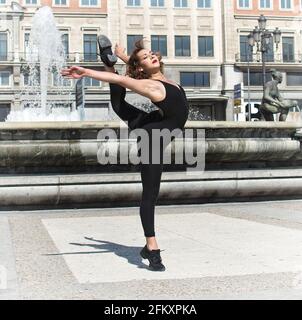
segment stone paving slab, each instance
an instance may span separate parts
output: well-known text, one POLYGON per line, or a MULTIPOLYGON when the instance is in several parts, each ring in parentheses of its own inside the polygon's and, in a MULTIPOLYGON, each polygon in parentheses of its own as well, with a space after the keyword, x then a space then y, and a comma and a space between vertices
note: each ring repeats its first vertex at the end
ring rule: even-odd
POLYGON ((137 207, 129 208, 79 209, 0 212, 0 264, 8 266, 9 276, 8 289, 0 291, 0 299, 103 299, 110 300, 121 299, 158 300, 193 299, 302 299, 302 279, 301 242, 302 226, 299 213, 302 212, 302 200, 281 201, 173 206, 156 206, 156 229, 159 243, 167 270, 163 273, 155 273, 148 270, 146 260, 141 260, 138 254, 144 243, 144 239, 137 207), (177 253, 183 251, 188 262, 184 264, 177 253))
POLYGON ((13 250, 11 241, 11 237, 8 218, 6 217, 0 217, 0 300, 5 299, 17 299, 19 295, 18 290, 17 277, 15 267, 15 262, 13 250))
MULTIPOLYGON (((72 273, 79 283, 99 283, 129 281, 133 280, 178 279, 229 276, 269 273, 290 272, 302 272, 302 231, 240 219, 225 217, 205 212, 199 213, 194 213, 183 215, 156 215, 157 233, 160 240, 160 246, 163 251, 162 256, 167 268, 165 272, 159 273, 151 272, 141 261, 138 254, 142 246, 142 233, 139 216, 102 217, 43 219, 43 223, 72 273)), ((55 256, 59 253, 48 253, 55 256)))

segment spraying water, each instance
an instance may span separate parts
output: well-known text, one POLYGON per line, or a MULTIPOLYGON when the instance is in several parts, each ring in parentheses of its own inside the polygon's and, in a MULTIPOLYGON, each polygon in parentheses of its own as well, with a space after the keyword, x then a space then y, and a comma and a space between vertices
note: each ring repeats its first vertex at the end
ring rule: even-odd
POLYGON ((60 71, 65 65, 65 53, 60 31, 57 29, 55 20, 52 11, 50 7, 45 6, 39 9, 35 14, 33 18, 31 31, 25 57, 26 63, 23 67, 23 74, 26 80, 25 86, 21 96, 22 106, 23 110, 19 111, 12 111, 8 116, 6 121, 63 121, 82 120, 77 110, 71 111, 71 91, 70 82, 65 79, 60 75, 60 71))

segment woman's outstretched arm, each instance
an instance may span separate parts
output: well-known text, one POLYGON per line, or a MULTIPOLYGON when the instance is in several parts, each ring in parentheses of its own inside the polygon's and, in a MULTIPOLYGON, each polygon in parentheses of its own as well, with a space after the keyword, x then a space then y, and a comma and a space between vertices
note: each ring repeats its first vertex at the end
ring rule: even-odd
POLYGON ((77 66, 73 66, 62 70, 61 71, 62 76, 69 79, 80 79, 84 77, 89 77, 101 81, 120 85, 146 97, 150 99, 155 102, 164 99, 165 94, 165 90, 162 83, 147 79, 143 79, 139 80, 131 78, 127 76, 119 75, 115 73, 110 72, 98 71, 90 69, 77 66))

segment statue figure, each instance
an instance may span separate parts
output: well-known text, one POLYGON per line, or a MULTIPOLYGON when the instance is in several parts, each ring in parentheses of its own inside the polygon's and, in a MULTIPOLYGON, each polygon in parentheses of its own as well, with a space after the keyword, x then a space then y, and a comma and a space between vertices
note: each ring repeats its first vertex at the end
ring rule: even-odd
POLYGON ((273 114, 280 113, 279 121, 286 121, 287 116, 290 108, 298 106, 297 100, 287 100, 283 99, 279 92, 278 84, 282 82, 283 76, 282 78, 282 73, 274 69, 271 70, 273 80, 266 83, 265 85, 263 97, 261 107, 260 105, 260 110, 263 116, 266 121, 274 121, 273 114))

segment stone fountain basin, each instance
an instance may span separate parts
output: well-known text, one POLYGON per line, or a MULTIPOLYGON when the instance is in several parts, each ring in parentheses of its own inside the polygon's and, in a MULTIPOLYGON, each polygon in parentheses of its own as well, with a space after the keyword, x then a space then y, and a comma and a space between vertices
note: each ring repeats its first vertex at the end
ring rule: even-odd
MULTIPOLYGON (((106 142, 97 140, 99 130, 106 128, 118 131, 121 122, 42 122, 40 123, 0 123, 0 210, 27 208, 97 207, 139 205, 142 189, 139 167, 132 165, 100 165, 97 160, 97 150, 99 145, 106 142)), ((301 123, 295 122, 276 123, 264 122, 237 123, 232 122, 186 122, 186 129, 204 130, 205 162, 205 171, 188 174, 186 165, 165 165, 157 204, 195 203, 234 201, 302 198, 302 180, 301 123)), ((191 141, 194 147, 196 141, 191 141)), ((134 140, 129 144, 135 144, 134 140)))
MULTIPOLYGON (((48 172, 52 173, 69 172, 112 172, 137 170, 134 165, 100 165, 96 156, 101 143, 106 143, 107 148, 114 150, 118 141, 109 141, 98 139, 98 132, 103 129, 113 129, 118 135, 120 126, 126 130, 127 126, 122 122, 62 122, 0 123, 0 173, 31 173, 48 172)), ((256 167, 266 167, 270 165, 283 167, 291 164, 299 165, 302 159, 300 138, 299 131, 302 127, 302 123, 290 122, 281 123, 265 122, 251 122, 247 123, 225 122, 188 121, 184 129, 188 129, 204 131, 205 159, 207 168, 215 169, 219 168, 256 167)), ((171 143, 173 153, 178 144, 179 140, 177 139, 171 143)), ((136 139, 129 139, 129 147, 136 145, 136 139)), ((187 142, 192 143, 196 153, 196 140, 187 142)), ((173 164, 169 167, 173 168, 173 164)), ((177 168, 181 168, 178 164, 177 168)))

